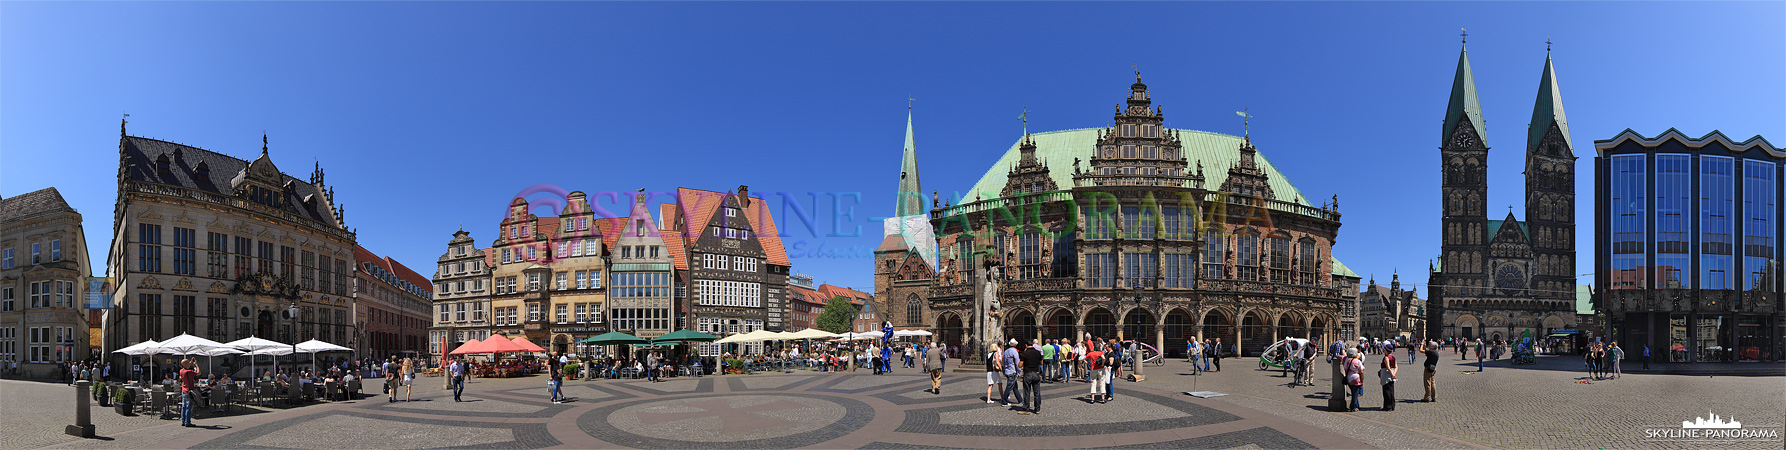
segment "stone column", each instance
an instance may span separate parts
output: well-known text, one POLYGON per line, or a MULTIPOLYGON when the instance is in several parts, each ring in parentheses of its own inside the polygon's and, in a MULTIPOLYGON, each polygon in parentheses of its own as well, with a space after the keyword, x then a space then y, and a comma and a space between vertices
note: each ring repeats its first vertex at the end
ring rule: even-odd
POLYGON ((86 438, 91 438, 95 436, 95 427, 91 421, 91 408, 90 381, 84 380, 79 380, 75 382, 76 392, 75 424, 67 426, 64 431, 70 435, 86 438))

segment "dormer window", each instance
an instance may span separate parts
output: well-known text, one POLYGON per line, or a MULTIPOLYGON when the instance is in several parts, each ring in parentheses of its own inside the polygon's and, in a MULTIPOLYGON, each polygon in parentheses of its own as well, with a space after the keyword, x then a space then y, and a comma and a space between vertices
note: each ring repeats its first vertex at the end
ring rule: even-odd
POLYGON ((195 174, 202 177, 208 177, 209 171, 208 164, 204 162, 200 162, 196 167, 194 171, 195 174))
POLYGON ((156 158, 156 168, 159 174, 166 174, 171 172, 169 159, 166 155, 162 155, 156 158))

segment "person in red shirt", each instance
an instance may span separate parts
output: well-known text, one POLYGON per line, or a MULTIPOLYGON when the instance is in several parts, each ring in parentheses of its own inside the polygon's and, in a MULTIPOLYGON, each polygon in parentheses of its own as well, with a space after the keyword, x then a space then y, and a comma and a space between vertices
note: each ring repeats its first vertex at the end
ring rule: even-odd
POLYGON ((181 361, 181 368, 178 374, 181 390, 182 401, 181 406, 181 423, 183 427, 196 427, 192 422, 192 410, 194 401, 193 397, 197 390, 196 382, 200 374, 193 359, 188 358, 181 361))
POLYGON ((1100 403, 1104 401, 1103 397, 1106 392, 1105 384, 1108 380, 1107 368, 1103 367, 1103 359, 1104 353, 1100 350, 1092 347, 1085 356, 1088 366, 1089 377, 1091 378, 1090 398, 1092 403, 1100 403))

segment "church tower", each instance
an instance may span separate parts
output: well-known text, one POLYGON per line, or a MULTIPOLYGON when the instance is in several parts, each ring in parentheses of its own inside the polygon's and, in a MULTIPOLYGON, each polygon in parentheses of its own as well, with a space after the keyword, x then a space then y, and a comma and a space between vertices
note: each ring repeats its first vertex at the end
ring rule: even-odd
POLYGON ((916 216, 925 214, 926 210, 923 206, 923 198, 916 158, 911 112, 908 106, 908 117, 904 143, 896 211, 893 217, 903 217, 916 216))
POLYGON ((1534 296, 1545 299, 1572 300, 1574 292, 1575 251, 1574 232, 1574 180, 1575 157, 1551 59, 1547 53, 1531 121, 1529 125, 1525 167, 1526 187, 1525 211, 1530 228, 1533 254, 1532 287, 1534 296))
POLYGON ((1441 143, 1443 234, 1440 272, 1444 273, 1443 292, 1445 300, 1461 296, 1481 295, 1487 284, 1484 252, 1487 240, 1486 198, 1487 194, 1487 147, 1483 138, 1486 133, 1485 123, 1475 87, 1466 49, 1461 52, 1446 114, 1443 123, 1441 143))

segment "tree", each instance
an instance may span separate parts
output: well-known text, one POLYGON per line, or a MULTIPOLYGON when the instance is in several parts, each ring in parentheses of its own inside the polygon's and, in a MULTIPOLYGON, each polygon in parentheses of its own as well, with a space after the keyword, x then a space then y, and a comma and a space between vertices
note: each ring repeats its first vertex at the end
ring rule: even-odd
POLYGON ((827 302, 815 322, 816 328, 833 333, 841 333, 850 332, 853 327, 853 321, 856 315, 856 308, 849 299, 843 296, 836 296, 827 302))

